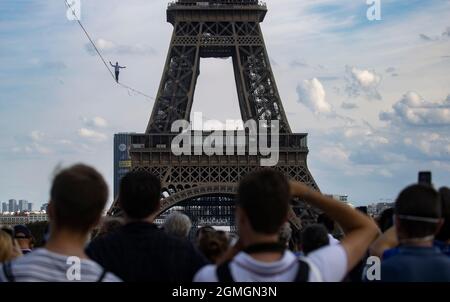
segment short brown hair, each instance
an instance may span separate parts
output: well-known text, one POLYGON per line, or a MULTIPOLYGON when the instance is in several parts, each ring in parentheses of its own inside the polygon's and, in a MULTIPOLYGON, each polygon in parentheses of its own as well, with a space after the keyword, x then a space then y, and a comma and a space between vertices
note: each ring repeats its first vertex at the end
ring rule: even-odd
POLYGON ((249 220, 250 224, 255 232, 266 234, 277 234, 279 230, 287 218, 290 200, 291 198, 289 184, 286 177, 281 173, 272 169, 263 169, 259 171, 251 173, 241 180, 238 190, 238 194, 237 205, 243 209, 249 220))
POLYGON ((438 227, 438 223, 422 221, 416 221, 409 219, 401 218, 407 216, 429 219, 440 219, 442 215, 441 203, 439 194, 432 186, 420 184, 415 184, 404 189, 399 195, 396 200, 394 212, 395 214, 400 220, 399 233, 400 231, 408 238, 420 238, 435 234, 438 227))
POLYGON ((85 232, 92 228, 99 218, 106 204, 108 196, 108 187, 102 175, 93 168, 82 164, 78 164, 61 171, 54 178, 50 193, 53 212, 55 223, 59 228, 66 228, 74 231, 85 232))

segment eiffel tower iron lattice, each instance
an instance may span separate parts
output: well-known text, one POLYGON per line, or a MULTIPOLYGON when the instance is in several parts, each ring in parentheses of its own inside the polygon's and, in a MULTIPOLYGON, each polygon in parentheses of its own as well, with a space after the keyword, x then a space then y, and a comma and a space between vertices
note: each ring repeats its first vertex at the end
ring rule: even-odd
MULTIPOLYGON (((271 67, 260 24, 266 16, 267 8, 265 4, 254 0, 179 0, 169 4, 167 11, 167 19, 174 27, 166 62, 155 103, 145 134, 116 134, 115 139, 115 195, 121 177, 129 170, 143 170, 148 171, 160 177, 163 184, 162 202, 160 214, 175 206, 183 205, 194 223, 200 225, 214 220, 206 214, 212 206, 222 206, 220 196, 224 197, 227 201, 232 200, 236 194, 236 186, 242 176, 260 168, 261 155, 251 155, 247 152, 243 155, 189 155, 174 156, 171 151, 171 142, 175 135, 171 131, 172 123, 178 120, 190 121, 191 112, 197 80, 200 73, 200 58, 232 58, 238 98, 242 120, 270 121, 278 119, 280 127, 279 162, 274 168, 280 170, 291 179, 302 181, 318 191, 317 186, 307 167, 307 134, 294 134, 291 130, 279 94, 271 67), (206 196, 211 197, 205 211, 192 212, 192 208, 200 207, 206 196)), ((300 229, 301 225, 314 219, 317 213, 300 201, 293 201, 293 209, 290 214, 290 221, 296 229, 300 229)), ((219 223, 230 224, 233 220, 233 213, 227 209, 220 213, 225 220, 219 223)), ((121 209, 116 201, 109 211, 109 215, 119 215, 121 209)), ((206 131, 203 136, 210 135, 206 131)))

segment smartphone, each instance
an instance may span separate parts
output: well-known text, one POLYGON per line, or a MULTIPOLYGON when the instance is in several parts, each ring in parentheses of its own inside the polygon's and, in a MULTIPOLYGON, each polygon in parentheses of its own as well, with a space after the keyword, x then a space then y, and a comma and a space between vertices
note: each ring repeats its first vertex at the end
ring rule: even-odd
POLYGON ((432 185, 432 173, 428 171, 421 171, 423 172, 419 172, 418 177, 418 182, 419 184, 432 185))

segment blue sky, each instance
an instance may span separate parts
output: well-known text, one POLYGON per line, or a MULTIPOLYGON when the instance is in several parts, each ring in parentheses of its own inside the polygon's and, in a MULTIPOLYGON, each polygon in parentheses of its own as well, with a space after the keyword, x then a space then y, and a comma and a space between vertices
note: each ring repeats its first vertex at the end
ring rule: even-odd
MULTIPOLYGON (((323 192, 347 195, 356 204, 365 204, 395 197, 403 187, 415 181, 419 170, 432 170, 436 186, 450 185, 450 20, 450 0, 381 0, 382 20, 374 22, 367 21, 365 0, 266 0, 269 12, 262 26, 278 87, 293 131, 309 133, 309 168, 323 192)), ((95 165, 112 185, 112 139, 115 132, 144 132, 153 105, 151 101, 114 85, 99 59, 88 50, 86 39, 75 22, 67 21, 64 1, 22 1, 0 1, 0 166, 0 200, 27 199, 37 206, 47 200, 50 182, 55 166, 83 162, 95 165)), ((166 0, 82 0, 81 18, 107 59, 120 62, 128 67, 121 76, 124 82, 150 95, 156 95, 172 30, 171 25, 165 22, 166 0)), ((193 110, 223 121, 228 118, 237 119, 239 114, 230 60, 208 60, 202 64, 193 110)))

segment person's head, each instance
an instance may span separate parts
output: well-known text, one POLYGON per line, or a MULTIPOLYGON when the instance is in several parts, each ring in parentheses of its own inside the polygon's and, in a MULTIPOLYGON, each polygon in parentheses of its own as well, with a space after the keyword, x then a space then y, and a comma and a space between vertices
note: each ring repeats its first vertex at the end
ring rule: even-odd
POLYGON ((328 233, 334 233, 335 223, 327 214, 323 213, 319 215, 317 221, 318 224, 321 224, 327 229, 328 233))
POLYGON ((198 246, 200 239, 201 241, 202 236, 206 234, 207 233, 211 232, 215 232, 215 229, 211 226, 202 226, 196 230, 195 239, 198 246))
POLYGON ((108 188, 106 183, 101 174, 91 167, 82 164, 78 164, 61 171, 56 175, 51 186, 50 199, 48 210, 49 219, 51 224, 51 235, 55 232, 62 231, 62 230, 82 235, 87 235, 92 228, 98 223, 107 201, 108 195, 108 188))
POLYGON ((394 222, 394 208, 390 208, 386 209, 382 212, 377 220, 378 225, 382 233, 383 233, 393 226, 394 222))
POLYGON ((119 204, 128 219, 135 220, 145 220, 155 215, 160 206, 161 188, 161 182, 159 178, 148 172, 144 171, 133 171, 126 174, 121 180, 119 192, 119 204))
POLYGON ((33 236, 29 228, 24 225, 15 225, 14 228, 15 239, 16 239, 19 245, 22 250, 27 250, 32 249, 33 236))
POLYGON ((329 244, 328 230, 326 229, 324 225, 320 224, 313 224, 308 226, 302 231, 301 235, 301 239, 302 249, 305 255, 308 255, 309 253, 314 251, 329 244))
POLYGON ((441 222, 442 211, 439 193, 433 188, 431 186, 419 184, 415 184, 404 189, 397 198, 395 204, 395 223, 399 240, 402 241, 408 240, 421 241, 431 241, 439 229, 441 222))
POLYGON ((281 226, 287 221, 289 205, 291 198, 289 184, 285 176, 281 173, 272 169, 265 169, 249 174, 242 179, 239 184, 236 211, 236 219, 240 235, 245 241, 244 237, 254 237, 255 234, 262 235, 274 235, 277 237, 281 226))
POLYGON ((96 233, 96 237, 100 237, 114 232, 122 226, 124 225, 124 222, 122 218, 118 217, 103 217, 102 221, 97 234, 96 233))
POLYGON ((219 231, 210 231, 203 234, 199 241, 199 249, 207 259, 213 263, 217 263, 218 261, 224 254, 227 250, 229 246, 229 242, 227 236, 223 233, 219 231))
POLYGON ((288 246, 291 239, 292 234, 292 230, 290 225, 289 222, 285 222, 282 226, 279 232, 279 240, 282 245, 287 246, 288 246))
POLYGON ((166 219, 163 225, 163 228, 166 233, 177 237, 183 238, 187 238, 191 229, 192 224, 190 218, 186 215, 182 213, 178 212, 172 212, 166 219))
POLYGON ((444 222, 438 234, 436 235, 436 239, 445 242, 449 242, 450 240, 450 189, 446 187, 444 187, 439 190, 442 206, 442 217, 444 220, 444 222))
POLYGON ((116 60, 116 65, 118 65, 118 62, 116 60))
POLYGON ((14 257, 14 242, 13 231, 9 232, 8 230, 2 228, 1 230, 0 228, 0 263, 2 263, 13 259, 14 257))

